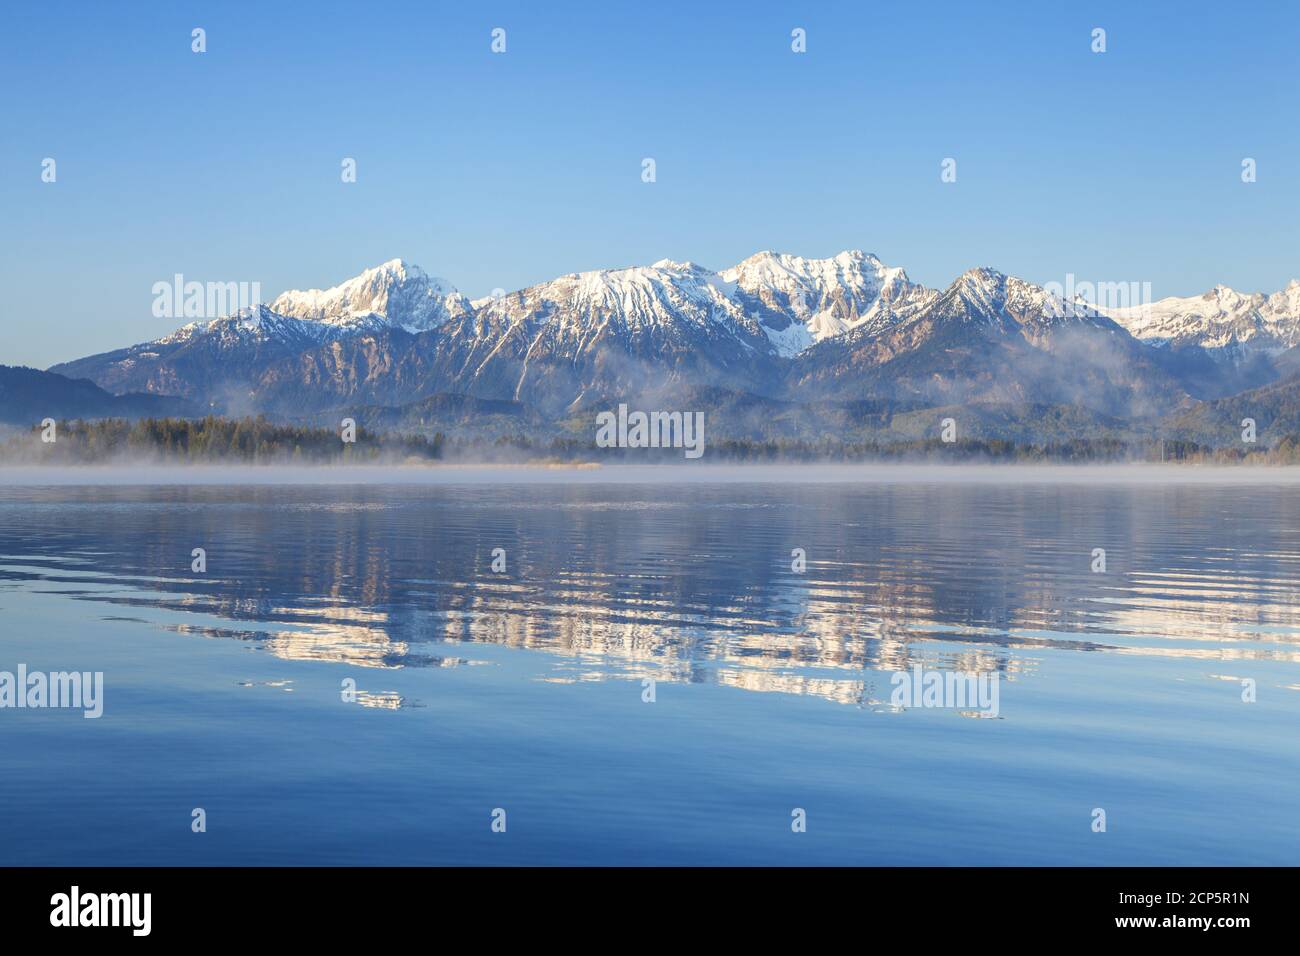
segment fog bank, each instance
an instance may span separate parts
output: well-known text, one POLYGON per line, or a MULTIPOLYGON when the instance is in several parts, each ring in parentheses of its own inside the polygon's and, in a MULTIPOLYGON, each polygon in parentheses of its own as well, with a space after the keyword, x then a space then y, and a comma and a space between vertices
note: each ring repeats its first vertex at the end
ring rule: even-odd
POLYGON ((0 468, 0 486, 151 485, 370 485, 539 484, 554 485, 635 484, 732 484, 755 483, 825 484, 859 483, 900 484, 989 483, 993 484, 1300 485, 1300 466, 1226 466, 1131 464, 1099 465, 905 464, 680 464, 652 465, 483 465, 479 464, 282 466, 276 465, 196 465, 18 466, 0 468))

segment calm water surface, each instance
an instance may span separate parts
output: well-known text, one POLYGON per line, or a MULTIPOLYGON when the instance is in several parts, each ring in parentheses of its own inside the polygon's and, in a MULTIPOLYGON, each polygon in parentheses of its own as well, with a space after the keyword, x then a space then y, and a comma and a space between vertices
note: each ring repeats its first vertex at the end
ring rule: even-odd
POLYGON ((564 863, 695 864, 1296 864, 1300 828, 1300 486, 893 483, 889 484, 547 482, 476 485, 0 487, 0 669, 104 671, 105 716, 89 721, 73 710, 0 710, 0 862, 18 864, 564 863), (988 674, 999 679, 999 716, 891 705, 891 674, 914 666, 988 674), (190 572, 193 548, 207 549, 207 573, 190 572), (807 811, 807 833, 791 832, 791 809, 807 811), (190 831, 194 807, 206 809, 207 833, 190 831), (1107 572, 1091 572, 1093 548, 1106 549, 1107 572), (506 833, 490 831, 494 807, 507 811, 506 833), (1093 808, 1107 811, 1107 832, 1092 832, 1093 808), (493 549, 505 549, 506 571, 492 573, 493 549), (806 571, 791 571, 794 548, 807 552, 806 571), (1255 681, 1256 702, 1243 702, 1243 679, 1255 681), (343 700, 344 680, 356 681, 357 700, 343 700))

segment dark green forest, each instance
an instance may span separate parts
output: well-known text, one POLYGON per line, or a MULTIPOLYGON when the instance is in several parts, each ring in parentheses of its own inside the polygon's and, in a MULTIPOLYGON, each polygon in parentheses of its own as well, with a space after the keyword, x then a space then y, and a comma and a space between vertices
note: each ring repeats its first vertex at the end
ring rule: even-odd
MULTIPOLYGON (((495 439, 397 434, 357 428, 354 442, 344 443, 338 431, 319 427, 273 423, 263 417, 232 419, 212 416, 199 419, 171 418, 76 420, 57 422, 54 442, 44 442, 40 426, 12 431, 0 444, 0 464, 108 464, 118 462, 222 463, 257 464, 425 463, 432 462, 570 463, 581 462, 673 463, 686 460, 681 449, 621 449, 596 447, 592 441, 572 438, 534 439, 524 435, 502 436, 495 439)), ((1300 464, 1300 435, 1286 435, 1271 447, 1242 445, 1217 447, 1184 440, 1134 442, 1112 437, 1082 438, 1036 444, 997 439, 968 439, 947 444, 935 438, 902 440, 893 442, 788 439, 768 440, 720 439, 707 445, 701 462, 865 462, 870 461, 1026 463, 1092 463, 1159 462, 1206 464, 1300 464)))
POLYGON ((57 422, 53 442, 43 442, 43 429, 38 426, 14 433, 0 445, 0 463, 85 464, 144 461, 211 463, 357 463, 387 461, 432 461, 441 457, 442 436, 400 436, 374 433, 358 426, 354 442, 344 443, 339 432, 325 428, 275 424, 262 417, 233 419, 210 416, 200 419, 170 418, 75 420, 57 422))

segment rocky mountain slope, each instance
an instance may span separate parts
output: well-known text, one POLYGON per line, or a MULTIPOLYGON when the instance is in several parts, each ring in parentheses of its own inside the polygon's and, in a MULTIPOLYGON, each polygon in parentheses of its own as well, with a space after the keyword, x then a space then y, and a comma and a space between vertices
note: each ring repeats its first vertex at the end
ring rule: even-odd
POLYGON ((925 288, 871 254, 850 251, 822 260, 763 251, 722 272, 665 259, 648 266, 575 273, 474 303, 450 285, 401 260, 391 260, 331 289, 285 292, 270 303, 226 317, 192 323, 158 340, 54 366, 51 372, 89 379, 112 393, 140 392, 180 396, 204 408, 301 416, 346 406, 397 409, 436 396, 461 395, 485 402, 510 402, 550 421, 633 396, 647 407, 675 408, 683 395, 748 395, 764 401, 804 404, 882 401, 920 408, 977 404, 1080 409, 1105 418, 1151 422, 1215 399, 1267 385, 1281 377, 1285 351, 1300 342, 1300 282, 1271 295, 1244 295, 1219 287, 1202 298, 1161 300, 1144 309, 1101 311, 992 269, 970 269, 943 291, 925 288))

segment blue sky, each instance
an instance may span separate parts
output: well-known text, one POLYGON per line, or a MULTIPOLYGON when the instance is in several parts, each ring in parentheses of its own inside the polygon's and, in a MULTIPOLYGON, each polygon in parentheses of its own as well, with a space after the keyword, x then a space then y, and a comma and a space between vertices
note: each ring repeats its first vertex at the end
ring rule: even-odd
POLYGON ((988 265, 1037 281, 1151 281, 1155 296, 1199 293, 1219 281, 1247 291, 1273 291, 1300 274, 1300 89, 1300 4, 1072 3, 435 3, 59 3, 10 5, 0 43, 0 201, 4 315, 0 319, 0 363, 40 366, 161 336, 180 323, 151 315, 152 284, 180 272, 193 281, 261 281, 264 299, 284 289, 330 285, 398 255, 476 296, 577 271, 685 258, 720 269, 764 248, 818 257, 860 247, 938 287, 971 266, 988 265), (341 158, 357 159, 358 182, 340 182, 341 158), (206 28, 208 52, 191 53, 190 29, 206 28), (507 29, 507 53, 489 52, 492 28, 507 29), (790 52, 792 28, 807 29, 807 54, 790 52), (57 183, 40 182, 42 158, 57 159, 57 183), (1257 159, 1258 182, 1241 183, 1242 158, 1257 159), (939 181, 944 157, 957 159, 957 183, 939 181), (1090 32, 1105 27, 1108 52, 1092 54, 1090 32), (641 182, 642 158, 657 160, 657 183, 641 182))

